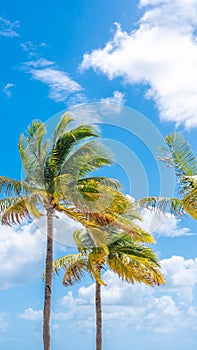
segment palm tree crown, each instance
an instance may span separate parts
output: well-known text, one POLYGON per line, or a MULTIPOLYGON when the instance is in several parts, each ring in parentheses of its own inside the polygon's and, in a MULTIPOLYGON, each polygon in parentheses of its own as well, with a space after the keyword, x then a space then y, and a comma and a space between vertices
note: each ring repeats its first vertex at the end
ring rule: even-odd
POLYGON ((143 244, 135 241, 131 236, 124 232, 111 232, 108 244, 103 247, 95 247, 94 243, 87 231, 80 230, 75 232, 74 237, 79 253, 73 254, 56 259, 53 264, 54 273, 58 273, 61 268, 66 269, 63 278, 63 286, 71 286, 75 283, 81 280, 84 273, 89 273, 89 275, 95 279, 96 283, 95 303, 96 307, 96 350, 102 350, 102 322, 101 289, 101 285, 106 285, 102 278, 101 273, 105 268, 106 266, 123 280, 131 283, 140 282, 150 286, 165 284, 165 281, 159 268, 160 266, 157 258, 152 249, 147 247, 143 244))
POLYGON ((172 212, 173 214, 180 215, 187 213, 192 217, 197 220, 197 159, 192 151, 191 147, 188 143, 184 138, 180 132, 175 132, 166 137, 167 147, 161 148, 160 153, 159 159, 163 161, 167 162, 168 166, 174 167, 178 182, 180 198, 171 198, 151 197, 142 199, 138 203, 140 207, 149 206, 159 209, 165 212, 166 211, 172 212))

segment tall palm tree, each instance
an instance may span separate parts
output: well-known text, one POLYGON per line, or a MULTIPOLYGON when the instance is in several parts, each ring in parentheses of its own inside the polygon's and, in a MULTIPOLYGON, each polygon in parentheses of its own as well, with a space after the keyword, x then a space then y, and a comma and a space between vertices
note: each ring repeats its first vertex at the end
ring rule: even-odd
POLYGON ((2 195, 0 202, 1 221, 5 226, 19 223, 23 220, 31 217, 38 218, 46 214, 47 224, 47 243, 45 268, 46 272, 43 320, 43 336, 44 350, 50 350, 50 316, 52 287, 53 235, 53 218, 56 212, 64 213, 69 217, 79 222, 90 231, 96 245, 104 245, 104 238, 100 234, 99 227, 103 226, 103 235, 106 226, 115 224, 125 229, 129 234, 136 236, 143 241, 152 242, 152 236, 146 234, 143 230, 139 231, 137 226, 132 223, 131 219, 133 210, 130 203, 123 194, 119 191, 120 185, 116 180, 102 177, 87 177, 89 173, 111 163, 111 158, 103 146, 95 140, 98 135, 90 125, 83 125, 73 128, 68 128, 73 120, 65 113, 60 120, 54 132, 53 140, 46 139, 46 125, 39 121, 33 121, 26 134, 21 134, 18 145, 26 176, 23 181, 15 180, 0 175, 0 191, 2 195))
POLYGON ((110 232, 108 244, 103 247, 95 247, 94 243, 91 238, 88 232, 80 231, 76 231, 74 236, 78 249, 79 253, 73 254, 56 259, 53 263, 53 268, 55 273, 58 273, 61 268, 65 269, 65 273, 63 277, 63 286, 72 286, 74 283, 79 281, 85 272, 87 272, 95 279, 96 287, 95 297, 96 315, 96 350, 102 350, 102 314, 101 291, 101 285, 106 285, 101 276, 102 270, 104 270, 106 266, 123 280, 132 283, 137 282, 141 282, 151 286, 164 284, 165 282, 163 277, 159 269, 160 266, 156 257, 151 248, 146 247, 145 245, 134 240, 131 236, 124 232, 114 233, 110 232))
POLYGON ((166 212, 166 211, 174 213, 179 215, 184 213, 187 213, 197 221, 197 160, 191 147, 180 132, 175 132, 166 137, 167 147, 161 148, 160 151, 160 155, 159 159, 163 161, 167 162, 168 166, 174 167, 178 182, 180 198, 174 198, 150 197, 142 199, 137 203, 142 207, 146 206, 145 207, 149 206, 160 210, 166 212))

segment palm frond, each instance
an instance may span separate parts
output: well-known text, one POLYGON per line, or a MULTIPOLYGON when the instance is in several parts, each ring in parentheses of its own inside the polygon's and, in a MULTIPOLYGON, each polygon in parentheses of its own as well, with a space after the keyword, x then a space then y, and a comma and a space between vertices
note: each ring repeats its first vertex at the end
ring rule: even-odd
POLYGON ((146 209, 154 210, 157 212, 161 212, 165 213, 167 212, 173 214, 177 216, 181 216, 185 214, 184 210, 183 201, 182 199, 175 198, 155 197, 149 197, 141 199, 135 203, 140 209, 148 208, 146 209))
POLYGON ((92 251, 88 256, 88 261, 87 268, 90 275, 101 285, 106 286, 106 284, 101 278, 101 269, 105 262, 105 253, 103 252, 98 253, 94 251, 92 251))
POLYGON ((73 119, 69 117, 69 113, 67 112, 65 112, 62 116, 59 122, 56 127, 55 132, 54 130, 53 145, 55 145, 59 138, 61 138, 67 127, 72 120, 73 122, 73 119))
POLYGON ((4 211, 1 217, 1 221, 3 225, 6 225, 11 226, 12 224, 16 224, 20 223, 25 219, 30 217, 26 205, 26 198, 21 198, 21 199, 14 203, 4 211))
POLYGON ((73 232, 73 237, 76 244, 77 248, 79 252, 85 252, 93 248, 94 247, 94 243, 92 238, 88 231, 84 229, 78 229, 80 230, 75 230, 74 234, 73 232))
POLYGON ((146 231, 131 220, 126 217, 120 215, 116 215, 114 219, 114 226, 120 229, 129 235, 133 238, 138 242, 152 243, 153 245, 155 242, 155 240, 153 236, 147 232, 146 231))
POLYGON ((183 207, 185 211, 189 214, 196 220, 197 220, 197 188, 196 188, 191 191, 184 197, 182 201, 183 203, 183 207))
POLYGON ((107 148, 99 142, 93 140, 83 144, 73 152, 65 162, 62 168, 61 172, 71 174, 77 180, 102 167, 106 165, 110 165, 112 163, 111 156, 107 148))
POLYGON ((21 200, 21 197, 10 197, 6 198, 0 199, 0 212, 4 212, 6 210, 11 206, 21 200))
POLYGON ((123 280, 133 284, 135 282, 144 283, 150 286, 165 284, 165 281, 162 274, 159 269, 159 268, 155 263, 151 262, 148 258, 136 256, 136 254, 132 255, 122 253, 121 254, 117 248, 117 253, 115 252, 108 257, 107 263, 109 266, 109 268, 123 280))
POLYGON ((77 210, 76 209, 75 207, 67 207, 63 205, 59 205, 59 203, 56 207, 56 210, 60 212, 64 213, 69 217, 74 220, 80 223, 86 228, 95 228, 99 225, 92 221, 88 221, 86 215, 84 213, 77 210))
POLYGON ((87 270, 87 260, 84 255, 83 256, 80 252, 79 254, 74 254, 66 256, 60 257, 62 258, 56 259, 53 263, 53 269, 55 273, 58 273, 61 268, 65 269, 65 273, 63 279, 63 285, 66 286, 72 286, 76 283, 80 281, 82 277, 87 270))
POLYGON ((27 198, 25 200, 25 204, 28 211, 33 217, 37 219, 43 216, 43 214, 39 211, 38 207, 37 209, 38 204, 43 204, 41 198, 36 194, 32 194, 27 198))
POLYGON ((52 178, 57 176, 61 174, 62 168, 69 154, 73 149, 75 147, 79 144, 80 141, 85 141, 87 138, 96 137, 98 136, 96 132, 94 130, 90 125, 80 125, 80 126, 76 128, 63 133, 58 139, 52 149, 51 154, 50 154, 46 163, 46 167, 45 172, 49 178, 52 178))
POLYGON ((49 143, 47 139, 44 143, 44 137, 46 133, 46 128, 45 124, 39 121, 33 121, 29 127, 27 136, 21 134, 18 144, 19 149, 24 169, 26 173, 27 179, 31 184, 38 184, 44 186, 44 167, 46 155, 48 154, 49 143))
POLYGON ((23 181, 18 180, 14 180, 10 178, 4 176, 0 176, 0 192, 7 195, 8 196, 12 196, 17 195, 15 196, 20 196, 24 194, 28 194, 31 193, 30 187, 23 181))
POLYGON ((184 138, 180 132, 178 133, 175 132, 166 137, 166 142, 169 148, 161 148, 160 151, 160 159, 167 162, 170 166, 174 167, 177 175, 178 177, 183 175, 188 176, 197 175, 197 160, 189 144, 184 138))

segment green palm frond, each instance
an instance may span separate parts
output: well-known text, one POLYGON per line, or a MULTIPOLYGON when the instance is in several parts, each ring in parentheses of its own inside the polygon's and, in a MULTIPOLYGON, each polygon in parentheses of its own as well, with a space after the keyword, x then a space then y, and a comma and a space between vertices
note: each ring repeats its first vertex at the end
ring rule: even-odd
POLYGON ((65 199, 66 201, 70 200, 70 196, 69 193, 72 194, 72 189, 73 187, 72 182, 73 184, 73 179, 71 175, 69 174, 63 174, 58 176, 53 179, 53 185, 54 199, 60 201, 61 201, 65 199))
MULTIPOLYGON (((136 282, 140 283, 144 283, 150 286, 165 284, 165 281, 162 274, 159 269, 159 264, 151 259, 149 255, 151 252, 144 251, 140 253, 133 252, 133 254, 123 253, 117 248, 108 256, 107 263, 112 271, 120 277, 125 281, 132 283, 136 282)), ((154 260, 156 260, 154 254, 154 260)), ((124 248, 128 248, 128 246, 124 248)), ((132 249, 132 245, 130 248, 132 249)), ((141 249, 142 251, 142 246, 141 249)))
POLYGON ((0 192, 4 194, 4 193, 8 196, 14 196, 14 195, 18 196, 31 193, 31 189, 30 188, 24 181, 16 180, 2 176, 0 176, 0 192))
POLYGON ((44 186, 44 167, 46 155, 48 154, 49 142, 47 139, 44 143, 44 137, 46 133, 46 128, 45 124, 39 121, 33 121, 31 125, 28 128, 28 132, 27 136, 23 134, 20 136, 18 144, 19 149, 24 169, 26 173, 27 179, 31 184, 38 184, 44 186))
POLYGON ((160 151, 160 155, 161 153, 160 159, 167 162, 170 166, 174 167, 176 172, 177 176, 181 176, 183 175, 188 176, 197 175, 197 160, 189 144, 184 138, 180 132, 178 133, 172 133, 168 136, 166 138, 166 142, 169 148, 161 148, 160 151))
MULTIPOLYGON (((70 176, 64 175, 60 175, 59 180, 60 178, 59 184, 62 190, 67 196, 63 195, 62 200, 68 200, 80 210, 85 211, 99 211, 104 210, 109 211, 113 213, 119 206, 119 213, 123 203, 124 196, 114 188, 118 187, 118 183, 113 179, 107 179, 106 182, 104 178, 89 178, 80 180, 76 182, 75 180, 68 182, 70 176), (64 187, 64 178, 66 182, 64 187), (112 204, 114 205, 112 209, 112 204)), ((126 200, 124 200, 124 208, 125 206, 126 200)))
MULTIPOLYGON (((42 121, 38 120, 33 120, 31 124, 31 125, 28 126, 28 128, 27 132, 25 136, 26 142, 28 143, 34 139, 35 135, 36 134, 38 133, 39 134, 42 127, 43 127, 44 123, 42 121)), ((41 138, 43 138, 43 136, 42 131, 40 135, 42 135, 41 138)))
POLYGON ((46 167, 45 172, 49 178, 52 178, 57 176, 61 174, 62 170, 62 168, 67 158, 72 150, 78 145, 80 141, 84 141, 88 138, 94 137, 98 137, 97 133, 94 130, 90 125, 80 125, 80 126, 76 128, 63 133, 58 139, 52 149, 51 154, 50 154, 46 163, 46 167))
POLYGON ((153 236, 147 232, 146 231, 131 220, 126 217, 120 215, 116 215, 114 219, 114 225, 129 235, 137 241, 140 242, 150 243, 154 244, 155 242, 155 240, 153 236))
POLYGON ((89 177, 83 178, 78 180, 77 183, 80 188, 81 185, 81 190, 83 190, 83 187, 86 188, 85 186, 90 186, 90 187, 98 185, 102 185, 111 189, 117 190, 121 188, 122 188, 122 186, 118 180, 112 178, 100 177, 97 176, 93 177, 89 177))
POLYGON ((82 277, 87 270, 87 260, 85 256, 80 253, 78 254, 74 254, 66 256, 60 257, 62 258, 56 259, 53 263, 53 269, 55 273, 58 273, 61 268, 65 269, 65 273, 63 279, 63 285, 66 286, 73 286, 75 283, 79 282, 82 277))
POLYGON ((162 212, 164 213, 168 212, 173 214, 177 216, 181 216, 185 214, 184 209, 183 202, 181 199, 175 198, 155 197, 146 197, 148 198, 144 198, 136 202, 136 205, 141 209, 148 208, 146 209, 154 210, 158 212, 162 212))
POLYGON ((74 234, 73 232, 73 237, 76 244, 77 248, 79 252, 83 252, 86 253, 86 252, 94 247, 94 242, 91 236, 87 230, 83 229, 78 229, 80 230, 75 230, 74 234))
POLYGON ((71 154, 64 164, 61 170, 62 173, 66 173, 71 174, 77 180, 102 167, 106 165, 111 165, 112 161, 109 152, 106 147, 99 142, 94 140, 84 143, 71 154))
POLYGON ((73 119, 69 117, 69 113, 67 112, 65 112, 62 116, 59 122, 56 127, 55 132, 54 130, 53 145, 55 145, 56 144, 59 138, 61 138, 69 124, 73 121, 73 119))
POLYGON ((107 247, 109 239, 109 235, 108 231, 104 229, 99 227, 99 224, 98 227, 86 227, 86 229, 92 241, 92 247, 98 247, 103 249, 104 251, 108 249, 107 247))

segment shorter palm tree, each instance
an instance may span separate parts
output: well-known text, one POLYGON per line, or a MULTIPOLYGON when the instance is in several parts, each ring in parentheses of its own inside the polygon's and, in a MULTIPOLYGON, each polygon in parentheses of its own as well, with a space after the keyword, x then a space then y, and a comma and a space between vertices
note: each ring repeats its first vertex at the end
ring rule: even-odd
POLYGON ((145 198, 138 201, 138 204, 141 208, 146 207, 157 209, 163 212, 170 212, 176 215, 182 215, 186 212, 188 214, 196 220, 197 220, 197 160, 191 147, 180 132, 175 132, 166 137, 167 147, 161 148, 160 153, 159 159, 168 163, 168 167, 174 167, 178 182, 180 198, 151 197, 145 198))
POLYGON ((165 283, 164 279, 160 270, 160 266, 157 258, 152 249, 147 247, 143 244, 135 241, 131 236, 124 232, 118 233, 114 233, 110 232, 110 239, 108 244, 102 247, 95 247, 91 237, 88 232, 81 230, 75 232, 74 237, 79 253, 64 256, 54 261, 53 264, 54 272, 58 273, 61 268, 65 269, 65 273, 63 277, 63 286, 71 286, 76 282, 80 281, 85 272, 89 273, 90 276, 95 279, 96 285, 95 301, 96 311, 96 350, 102 350, 102 315, 101 292, 101 286, 107 284, 102 280, 101 273, 107 267, 123 280, 133 284, 135 282, 142 282, 149 286, 160 285, 165 283))

